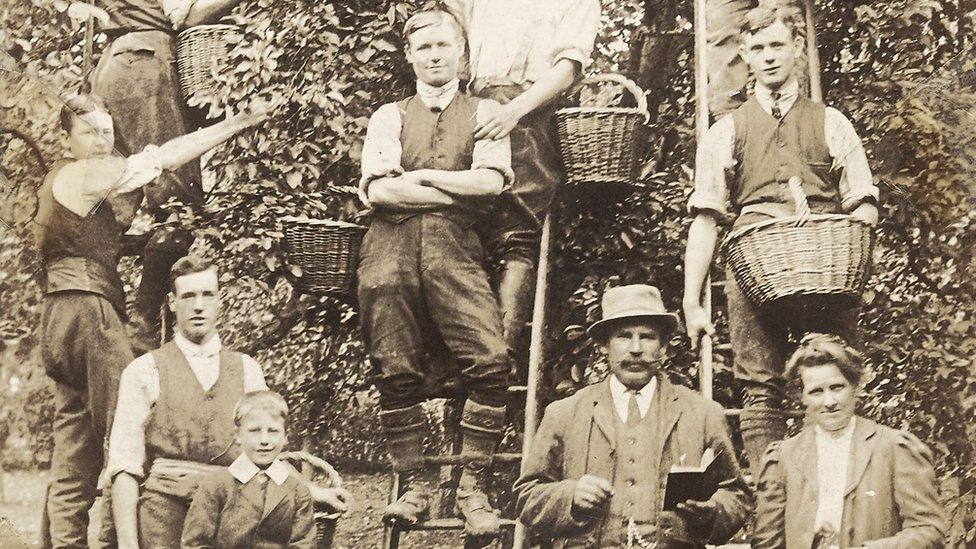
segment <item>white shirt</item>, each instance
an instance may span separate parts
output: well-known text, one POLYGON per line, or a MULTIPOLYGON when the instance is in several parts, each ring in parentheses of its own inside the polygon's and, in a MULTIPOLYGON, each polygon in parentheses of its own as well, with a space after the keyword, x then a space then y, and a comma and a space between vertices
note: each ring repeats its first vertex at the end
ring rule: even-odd
POLYGON ((91 158, 73 161, 62 168, 55 176, 51 189, 53 198, 64 207, 82 217, 89 215, 97 206, 110 197, 137 189, 154 181, 162 172, 157 146, 149 145, 141 152, 123 159, 117 157, 91 158), (118 162, 125 162, 124 168, 117 181, 106 181, 103 173, 116 173, 118 162))
MULTIPOLYGON (((247 483, 262 470, 250 460, 246 453, 242 452, 235 461, 228 466, 228 470, 234 478, 243 484, 247 483)), ((276 458, 264 471, 271 480, 280 486, 286 481, 290 473, 289 467, 280 460, 276 458)))
MULTIPOLYGON (((616 376, 611 374, 610 379, 610 390, 615 409, 620 419, 625 423, 627 422, 630 397, 633 393, 618 380, 616 376)), ((637 402, 639 411, 642 418, 646 416, 656 389, 657 381, 656 376, 636 393, 637 402)))
POLYGON ((844 493, 846 488, 851 446, 855 423, 854 417, 839 436, 835 437, 818 426, 815 427, 817 471, 818 485, 818 507, 814 525, 814 531, 818 531, 824 523, 829 522, 833 525, 835 531, 840 533, 844 504, 844 493))
MULTIPOLYGON (((159 374, 152 353, 147 353, 137 358, 124 369, 120 379, 117 406, 109 440, 105 480, 110 480, 118 473, 123 471, 137 478, 143 478, 146 455, 145 442, 145 428, 152 409, 160 394, 159 374)), ((207 391, 215 385, 219 375, 219 353, 222 347, 219 337, 213 337, 202 345, 193 344, 178 332, 173 340, 185 357, 202 388, 207 391)), ((261 368, 250 356, 243 355, 243 384, 245 393, 268 389, 261 368)))
POLYGON ((417 93, 423 103, 429 108, 443 110, 449 105, 459 90, 459 81, 456 77, 455 79, 442 86, 436 87, 418 80, 416 84, 417 93))
MULTIPOLYGON (((728 215, 729 187, 726 176, 736 165, 734 154, 736 132, 732 115, 727 115, 714 124, 705 134, 699 145, 696 157, 695 188, 688 202, 689 211, 705 210, 715 212, 723 217, 728 215)), ((878 189, 874 182, 863 145, 853 126, 845 116, 834 108, 826 107, 824 126, 826 144, 832 160, 831 170, 840 170, 839 190, 844 211, 850 211, 867 196, 878 200, 878 189)), ((794 81, 787 84, 780 90, 781 96, 778 102, 782 115, 786 115, 795 103, 799 92, 799 84, 794 81)), ((772 91, 757 82, 754 90, 755 96, 763 110, 771 114, 773 105, 772 91)))
POLYGON ((463 24, 467 34, 470 74, 471 79, 481 78, 500 79, 519 85, 532 84, 561 59, 568 59, 577 62, 583 70, 588 65, 600 25, 601 5, 598 0, 447 0, 448 7, 463 24))

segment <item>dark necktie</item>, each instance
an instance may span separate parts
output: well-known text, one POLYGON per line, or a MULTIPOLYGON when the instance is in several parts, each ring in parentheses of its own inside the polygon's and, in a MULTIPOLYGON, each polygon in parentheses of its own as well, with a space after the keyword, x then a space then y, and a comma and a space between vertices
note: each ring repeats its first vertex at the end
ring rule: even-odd
POLYGON ((639 424, 641 419, 641 415, 637 399, 637 393, 634 391, 628 391, 629 399, 627 417, 625 424, 629 427, 633 427, 639 424))
POLYGON ((261 471, 256 474, 254 479, 257 485, 261 492, 261 508, 264 509, 265 502, 267 495, 267 487, 269 479, 268 475, 265 471, 261 471))
POLYGON ((774 91, 771 95, 772 101, 772 105, 771 112, 772 116, 778 120, 782 120, 782 112, 779 105, 779 101, 781 96, 778 91, 774 91))

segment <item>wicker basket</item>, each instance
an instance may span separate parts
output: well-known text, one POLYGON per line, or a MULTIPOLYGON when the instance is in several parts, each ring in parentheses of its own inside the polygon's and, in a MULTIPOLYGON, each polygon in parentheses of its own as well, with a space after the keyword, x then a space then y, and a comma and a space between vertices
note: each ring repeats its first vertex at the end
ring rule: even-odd
POLYGON ((191 26, 179 34, 176 48, 178 73, 184 98, 188 99, 194 94, 212 92, 217 85, 211 73, 225 61, 231 49, 231 42, 227 39, 239 32, 238 26, 225 24, 191 26))
POLYGON ((367 227, 340 221, 287 217, 282 219, 284 228, 286 248, 290 262, 302 269, 302 275, 297 282, 298 288, 306 292, 316 294, 348 294, 352 290, 358 261, 361 242, 367 227))
POLYGON ((600 82, 614 82, 620 84, 636 98, 637 108, 607 107, 584 107, 564 108, 555 112, 560 151, 566 171, 567 183, 603 183, 630 184, 634 179, 637 156, 635 152, 635 133, 642 118, 645 124, 649 118, 644 92, 631 80, 616 74, 605 74, 584 79, 581 84, 585 85, 600 82))
POLYGON ((723 246, 728 263, 737 283, 754 302, 761 306, 775 305, 789 307, 814 305, 825 300, 832 303, 855 303, 859 300, 870 270, 874 240, 871 226, 849 215, 837 214, 810 214, 801 190, 801 197, 797 204, 797 216, 773 219, 749 225, 733 231, 726 239, 723 246))
MULTIPOLYGON (((307 463, 313 469, 325 475, 325 481, 317 483, 330 488, 342 488, 342 481, 340 475, 328 462, 305 451, 283 452, 279 457, 282 459, 307 463)), ((316 530, 316 549, 327 549, 331 548, 337 521, 342 513, 331 513, 315 510, 314 515, 316 530)), ((307 474, 303 472, 303 476, 312 477, 307 474)))

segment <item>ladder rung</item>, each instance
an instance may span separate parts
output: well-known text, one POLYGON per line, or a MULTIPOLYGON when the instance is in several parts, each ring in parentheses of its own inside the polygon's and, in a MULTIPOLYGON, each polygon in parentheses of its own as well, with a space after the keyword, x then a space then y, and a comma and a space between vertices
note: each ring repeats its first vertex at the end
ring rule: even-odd
POLYGON ((718 352, 722 352, 724 353, 733 351, 732 345, 729 343, 724 343, 722 344, 713 345, 713 351, 718 352))
POLYGON ((724 291, 726 283, 725 280, 714 280, 711 282, 711 286, 713 290, 722 291, 724 291))
MULTIPOLYGON (((464 530, 464 521, 459 518, 444 518, 442 519, 434 519, 422 522, 412 525, 402 525, 398 523, 397 526, 401 531, 416 531, 439 530, 464 530)), ((500 519, 500 525, 503 527, 513 527, 517 521, 510 519, 500 519)))
POLYGON ((507 388, 507 391, 511 393, 526 392, 528 388, 524 385, 514 385, 516 386, 511 386, 507 388))
POLYGON ((500 453, 492 455, 478 454, 455 454, 428 456, 424 458, 427 465, 459 465, 474 461, 486 461, 490 460, 498 463, 519 462, 522 458, 521 454, 513 453, 500 453))
MULTIPOLYGON (((805 414, 801 411, 793 410, 788 410, 783 412, 786 417, 793 418, 803 418, 805 414)), ((742 414, 742 409, 738 408, 729 408, 724 410, 725 416, 738 416, 742 414)))

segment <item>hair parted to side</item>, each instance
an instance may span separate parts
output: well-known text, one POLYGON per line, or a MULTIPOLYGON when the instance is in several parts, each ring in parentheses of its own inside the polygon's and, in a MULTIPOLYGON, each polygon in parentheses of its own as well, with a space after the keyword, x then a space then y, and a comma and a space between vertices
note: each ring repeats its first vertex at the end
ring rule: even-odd
POLYGON ((798 36, 797 23, 798 19, 801 15, 800 11, 789 2, 784 2, 780 0, 762 0, 757 7, 750 10, 745 16, 741 30, 743 34, 754 34, 779 22, 783 23, 790 31, 793 37, 798 36))
POLYGON ((837 367, 848 382, 855 387, 859 385, 863 379, 865 374, 862 356, 841 337, 833 334, 811 333, 802 338, 797 348, 787 361, 785 371, 787 380, 793 383, 799 383, 802 368, 819 366, 831 364, 837 367))
POLYGON ((433 26, 437 26, 446 24, 453 28, 458 39, 459 45, 463 45, 465 41, 464 32, 459 22, 452 14, 436 4, 426 6, 408 19, 405 24, 403 34, 403 38, 409 48, 409 37, 414 33, 422 29, 433 26))
POLYGON ((181 258, 174 263, 170 271, 170 289, 175 291, 175 282, 178 277, 205 271, 212 269, 218 269, 211 259, 199 255, 191 254, 181 258))
POLYGON ((60 126, 64 131, 69 132, 72 130, 75 118, 89 114, 96 111, 101 111, 111 115, 104 100, 100 96, 92 94, 78 94, 66 100, 63 105, 60 112, 60 126))
POLYGON ((262 390, 243 394, 245 395, 236 403, 234 411, 234 422, 236 427, 240 427, 248 414, 258 410, 267 412, 274 417, 279 417, 287 424, 289 408, 285 400, 278 392, 270 390, 262 390))

